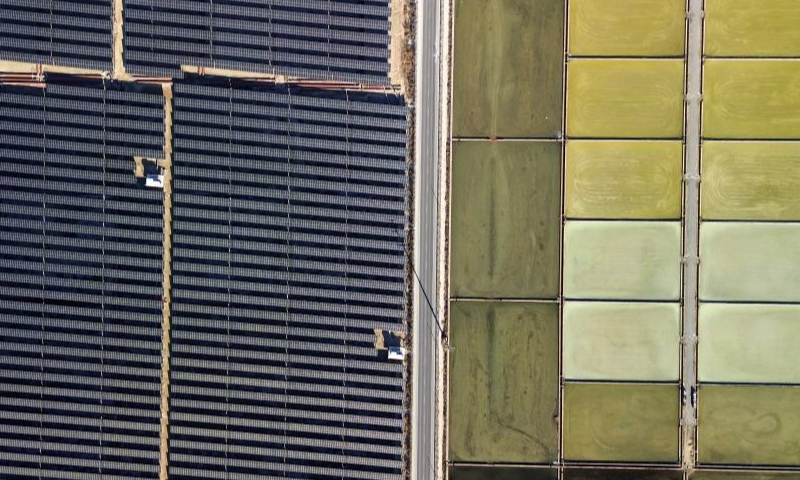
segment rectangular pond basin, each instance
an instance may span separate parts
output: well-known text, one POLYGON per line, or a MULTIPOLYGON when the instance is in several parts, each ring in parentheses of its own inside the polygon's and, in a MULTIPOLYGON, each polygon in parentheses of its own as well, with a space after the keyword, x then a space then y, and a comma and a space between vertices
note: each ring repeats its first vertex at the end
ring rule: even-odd
POLYGON ((624 462, 677 462, 679 439, 679 390, 677 385, 605 384, 565 384, 564 389, 564 412, 563 451, 564 459, 568 461, 624 462))
POLYGON ((495 142, 464 141, 453 143, 451 254, 451 294, 455 297, 503 298, 556 298, 558 294, 559 271, 561 146, 556 142, 533 142, 511 141, 495 142))
POLYGON ((558 470, 554 468, 509 467, 505 467, 493 465, 486 465, 482 466, 477 465, 473 466, 453 466, 449 467, 449 476, 450 480, 557 480, 558 476, 558 470))
POLYGON ((564 0, 455 0, 453 96, 453 137, 515 137, 556 138, 560 135, 563 107, 562 87, 564 52, 564 0))
POLYGON ((738 60, 708 59, 704 64, 703 108, 702 131, 704 137, 714 139, 800 139, 800 87, 800 61, 774 60, 738 60))
POLYGON ((800 305, 762 304, 701 304, 699 312, 698 372, 700 382, 751 383, 800 384, 800 305))
POLYGON ((599 219, 680 219, 682 202, 683 144, 679 141, 624 141, 602 140, 573 140, 566 143, 565 211, 568 218, 599 219))
POLYGON ((546 464, 557 460, 558 434, 556 419, 558 412, 558 304, 544 303, 453 301, 451 307, 450 342, 452 346, 450 372, 449 423, 450 461, 462 462, 546 464))
POLYGON ((563 310, 563 371, 565 379, 592 380, 666 381, 677 381, 679 377, 680 357, 680 307, 678 303, 649 303, 589 302, 567 301, 563 310))
POLYGON ((683 132, 684 84, 684 61, 679 59, 575 59, 568 63, 567 120, 567 136, 574 138, 680 138, 683 132))
POLYGON ((613 469, 605 468, 601 469, 587 468, 565 468, 563 471, 563 479, 566 480, 683 480, 683 475, 680 470, 638 469, 613 469))
POLYGON ((704 222, 700 229, 700 252, 699 295, 701 300, 747 302, 800 302, 800 223, 741 223, 704 222))
POLYGON ((702 147, 702 166, 701 203, 703 219, 716 220, 767 220, 800 221, 800 171, 800 142, 705 141, 702 147))
POLYGON ((723 464, 787 466, 800 465, 800 399, 800 388, 796 387, 727 385, 701 385, 698 398, 698 456, 700 464, 723 464))
POLYGON ((796 0, 773 0, 765 1, 743 0, 705 0, 705 52, 706 56, 741 57, 800 57, 800 3, 796 0))
POLYGON ((666 56, 683 56, 686 20, 686 0, 569 0, 569 53, 573 56, 649 56, 653 57, 666 56))
POLYGON ((681 281, 681 222, 653 221, 630 222, 626 221, 566 221, 564 233, 564 265, 563 294, 568 299, 617 300, 676 300, 680 297, 681 281))
POLYGON ((757 471, 710 471, 696 470, 689 475, 689 480, 800 480, 800 472, 781 472, 775 471, 771 472, 757 471))

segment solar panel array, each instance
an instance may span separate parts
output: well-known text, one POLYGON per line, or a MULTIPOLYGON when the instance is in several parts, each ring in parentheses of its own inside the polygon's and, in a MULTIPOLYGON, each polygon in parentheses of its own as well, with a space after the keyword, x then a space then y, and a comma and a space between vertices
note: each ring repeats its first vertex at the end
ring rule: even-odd
POLYGON ((163 157, 163 96, 124 90, 118 84, 88 85, 49 84, 46 89, 0 86, 0 166, 3 186, 0 195, 0 341, 0 477, 8 479, 105 479, 158 478, 159 440, 162 296, 162 236, 163 192, 139 185, 133 175, 134 155, 163 157))
POLYGON ((112 52, 112 0, 56 0, 42 1, 20 0, 0 0, 0 59, 41 64, 51 64, 70 67, 103 70, 111 70, 112 52))
POLYGON ((387 84, 389 49, 389 0, 125 0, 124 21, 125 62, 129 73, 141 75, 181 77, 180 65, 187 65, 276 74, 319 80, 331 80, 370 84, 387 84))
POLYGON ((398 97, 315 96, 304 90, 262 90, 179 84, 175 88, 174 132, 173 289, 170 431, 170 478, 174 480, 230 478, 398 479, 402 471, 403 363, 388 361, 386 351, 376 350, 374 328, 402 332, 405 301, 407 177, 406 150, 406 108, 398 97))

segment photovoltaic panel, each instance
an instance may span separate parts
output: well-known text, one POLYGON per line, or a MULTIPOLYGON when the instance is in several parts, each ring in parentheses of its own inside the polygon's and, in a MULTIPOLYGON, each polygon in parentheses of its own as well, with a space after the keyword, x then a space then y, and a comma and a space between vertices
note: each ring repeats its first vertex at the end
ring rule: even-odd
POLYGON ((216 478, 223 474, 283 477, 397 479, 402 470, 403 367, 375 348, 375 329, 404 332, 407 217, 406 110, 401 97, 322 93, 299 89, 251 88, 176 83, 174 102, 174 187, 170 477, 174 479, 216 478))
POLYGON ((8 138, 0 151, 0 161, 6 181, 0 199, 0 229, 4 246, 0 256, 0 401, 3 418, 0 422, 0 476, 18 478, 158 478, 158 455, 162 285, 162 191, 145 188, 133 175, 134 162, 130 151, 163 156, 163 97, 159 94, 130 91, 118 83, 58 83, 57 78, 44 89, 0 86, 0 129, 8 138), (24 119, 15 114, 26 110, 24 119))
POLYGON ((112 63, 112 0, 54 0, 47 2, 33 2, 25 0, 0 0, 0 59, 40 64, 110 71, 112 63))
POLYGON ((125 62, 129 73, 143 75, 180 77, 182 65, 218 68, 322 80, 330 80, 372 84, 388 84, 389 58, 389 23, 390 9, 388 0, 362 0, 355 2, 336 0, 224 0, 220 1, 200 0, 125 0, 124 41, 125 62))

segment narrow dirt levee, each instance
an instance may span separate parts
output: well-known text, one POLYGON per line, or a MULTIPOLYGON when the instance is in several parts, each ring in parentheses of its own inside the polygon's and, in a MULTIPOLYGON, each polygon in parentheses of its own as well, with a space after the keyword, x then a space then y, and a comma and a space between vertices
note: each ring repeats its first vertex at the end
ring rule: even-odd
POLYGON ((404 73, 404 64, 403 60, 404 52, 404 46, 407 42, 406 33, 404 26, 404 21, 406 6, 408 0, 391 0, 390 35, 390 69, 389 73, 390 79, 392 85, 399 85, 401 89, 401 93, 405 94, 406 80, 404 73))
POLYGON ((112 48, 113 56, 112 60, 113 70, 112 75, 114 79, 130 79, 125 70, 123 50, 124 46, 123 32, 124 26, 123 0, 113 0, 112 33, 112 48))
POLYGON ((159 476, 160 480, 167 480, 168 476, 169 415, 170 369, 170 349, 171 333, 170 329, 171 301, 171 221, 172 201, 171 197, 172 171, 172 84, 164 84, 162 90, 165 98, 164 111, 165 115, 164 120, 165 126, 164 161, 162 166, 164 170, 164 183, 163 244, 163 299, 162 348, 162 364, 160 430, 160 469, 159 476))
POLYGON ((700 153, 702 80, 703 0, 690 0, 689 9, 686 88, 685 160, 684 239, 684 276, 683 345, 683 389, 691 397, 684 402, 681 418, 682 440, 682 467, 690 472, 696 463, 696 438, 697 410, 692 399, 692 394, 697 384, 696 366, 697 356, 698 274, 699 262, 699 225, 700 221, 699 204, 700 153))

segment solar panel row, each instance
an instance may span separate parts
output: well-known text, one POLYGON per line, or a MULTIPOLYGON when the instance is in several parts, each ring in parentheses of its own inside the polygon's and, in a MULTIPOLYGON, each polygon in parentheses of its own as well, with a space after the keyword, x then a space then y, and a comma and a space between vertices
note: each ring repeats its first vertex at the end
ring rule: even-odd
POLYGON ((162 277, 162 191, 145 189, 134 179, 132 154, 162 157, 163 133, 163 96, 129 91, 114 83, 77 86, 53 83, 43 89, 0 86, 0 174, 4 177, 0 200, 0 330, 0 477, 48 479, 154 478, 158 475, 162 277))
POLYGON ((292 76, 304 78, 374 84, 388 84, 389 30, 389 2, 385 0, 344 1, 340 0, 178 0, 167 2, 160 0, 126 0, 124 12, 125 60, 129 74, 181 77, 180 65, 209 67, 292 76))
POLYGON ((401 473, 403 396, 403 368, 374 347, 376 329, 402 331, 405 299, 406 173, 406 108, 397 97, 336 94, 317 97, 304 90, 251 89, 179 84, 175 86, 174 152, 173 287, 170 458, 170 478, 178 480, 231 476, 394 479, 401 473), (379 137, 368 133, 378 125, 379 137))
POLYGON ((103 70, 111 70, 112 50, 112 0, 53 0, 46 2, 33 2, 26 0, 0 0, 0 59, 33 63, 50 64, 69 67, 103 70))

